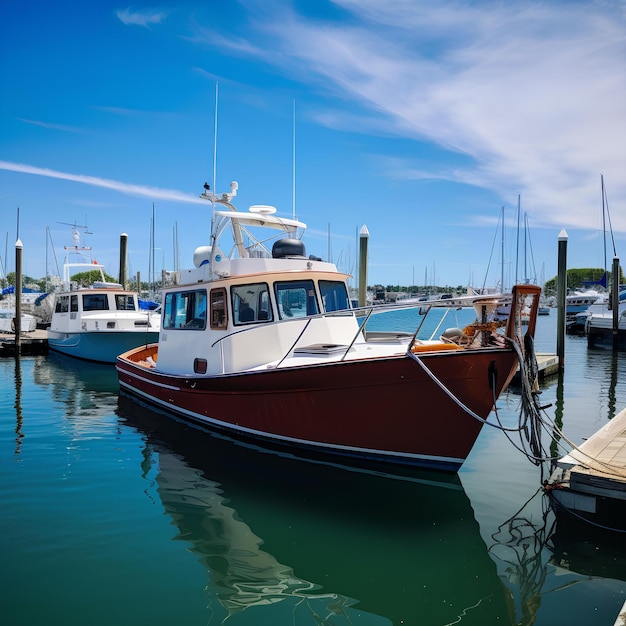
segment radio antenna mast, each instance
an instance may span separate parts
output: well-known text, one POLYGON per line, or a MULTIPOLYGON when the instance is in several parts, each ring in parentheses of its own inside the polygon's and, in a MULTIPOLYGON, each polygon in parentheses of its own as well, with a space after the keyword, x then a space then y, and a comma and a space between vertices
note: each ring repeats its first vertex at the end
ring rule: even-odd
MULTIPOLYGON (((215 97, 214 120, 214 135, 213 158, 213 194, 216 190, 216 180, 217 158, 217 142, 218 120, 218 99, 219 85, 216 80, 215 89, 215 97)), ((211 200, 212 209, 211 226, 211 233, 213 233, 214 223, 215 215, 214 217, 215 205, 214 200, 211 200)))
POLYGON ((292 152, 292 216, 295 221, 296 219, 296 101, 294 97, 293 104, 293 124, 292 135, 293 139, 292 152))

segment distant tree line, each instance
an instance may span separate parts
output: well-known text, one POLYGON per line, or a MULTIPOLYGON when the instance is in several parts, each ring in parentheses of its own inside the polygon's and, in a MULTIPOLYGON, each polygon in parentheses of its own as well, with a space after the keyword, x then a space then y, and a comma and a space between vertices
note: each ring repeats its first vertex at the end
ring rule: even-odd
MULTIPOLYGON (((594 284, 584 284, 589 282, 596 283, 601 280, 605 270, 600 268, 575 268, 567 270, 567 288, 577 290, 588 288, 593 288, 594 284)), ((545 282, 544 288, 544 292, 546 296, 556 295, 557 289, 558 275, 545 282)), ((612 273, 607 270, 607 278, 606 283, 608 289, 612 283, 612 273)), ((620 266, 620 284, 624 284, 624 274, 620 266)))
MULTIPOLYGON (((383 288, 386 293, 406 293, 412 295, 430 295, 450 293, 459 294, 465 293, 467 288, 461 284, 455 287, 450 286, 390 285, 384 287, 377 285, 367 287, 373 291, 383 288)), ((569 289, 581 289, 594 286, 583 283, 600 281, 604 273, 604 268, 574 268, 567 270, 567 285, 569 289)), ((72 280, 82 286, 88 286, 102 279, 99 270, 95 270, 72 275, 72 280)), ((46 291, 46 277, 37 279, 23 274, 22 286, 27 288, 42 291, 46 291)), ((544 293, 549 296, 556 295, 558 277, 556 276, 545 282, 544 293)), ((5 288, 15 284, 15 272, 10 272, 4 277, 0 278, 0 287, 5 288)), ((137 282, 136 277, 130 277, 127 284, 128 289, 137 291, 137 282)), ((149 291, 151 286, 148 282, 142 281, 139 291, 149 291)), ((111 282, 117 282, 117 279, 105 273, 105 280, 111 282)), ((626 283, 623 272, 620 266, 620 284, 626 283)), ((607 272, 607 286, 611 285, 611 272, 607 272)), ((50 280, 48 276, 48 288, 50 288, 50 280)))
MULTIPOLYGON (((52 288, 52 282, 50 277, 37 279, 23 274, 22 279, 22 287, 43 292, 52 288)), ((99 270, 93 270, 74 274, 71 281, 76 283, 80 286, 86 287, 91 285, 95 282, 102 280, 102 278, 99 270)), ((9 272, 6 276, 0 278, 0 288, 4 288, 15 285, 15 280, 16 276, 15 272, 9 272)), ((137 281, 135 277, 131 277, 127 283, 127 287, 132 290, 136 290, 137 286, 137 281)), ((141 281, 141 291, 149 291, 150 286, 148 282, 141 281)), ((117 278, 111 276, 105 272, 105 281, 110 282, 118 282, 117 278)), ((59 277, 54 277, 58 284, 59 277)))

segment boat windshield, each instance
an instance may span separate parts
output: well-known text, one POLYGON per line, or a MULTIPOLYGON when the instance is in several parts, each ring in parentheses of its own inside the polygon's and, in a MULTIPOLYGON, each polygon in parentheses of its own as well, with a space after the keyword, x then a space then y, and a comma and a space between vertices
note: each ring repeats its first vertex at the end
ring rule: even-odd
POLYGON ((115 294, 116 310, 136 310, 134 298, 132 294, 115 294))
POLYGON ((320 280, 319 285, 324 311, 329 312, 345 310, 351 308, 345 283, 341 281, 330 281, 320 280))
POLYGON ((304 317, 319 314, 319 309, 315 293, 315 288, 313 280, 300 280, 298 281, 287 281, 275 283, 275 289, 276 301, 278 304, 279 315, 280 319, 296 317, 304 317))
POLYGON ((163 323, 163 328, 170 329, 184 329, 203 330, 206 326, 206 311, 207 295, 205 289, 193 290, 167 293, 165 299, 163 323))
POLYGON ((83 311, 107 310, 109 309, 108 300, 107 294, 86 294, 82 296, 83 306, 83 311))
POLYGON ((236 325, 258 322, 267 322, 273 319, 272 311, 270 303, 269 288, 268 284, 264 282, 262 283, 255 283, 233 286, 231 290, 233 317, 236 325))

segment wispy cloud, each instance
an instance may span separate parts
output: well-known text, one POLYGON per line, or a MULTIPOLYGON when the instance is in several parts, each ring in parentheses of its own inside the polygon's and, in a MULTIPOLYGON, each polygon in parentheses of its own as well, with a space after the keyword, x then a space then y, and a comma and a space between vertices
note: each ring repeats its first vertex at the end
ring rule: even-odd
POLYGON ((41 168, 29 165, 4 161, 0 161, 0 169, 10 171, 82 183, 96 187, 105 188, 130 196, 148 198, 152 200, 158 200, 198 204, 207 202, 198 197, 178 191, 127 183, 98 177, 67 173, 45 168, 41 168))
POLYGON ((27 119, 18 117, 17 120, 27 124, 39 126, 47 129, 63 131, 63 132, 80 133, 84 132, 84 130, 77 127, 34 120, 27 119))
POLYGON ((115 12, 119 20, 126 25, 135 25, 147 27, 153 24, 160 24, 167 16, 167 12, 147 9, 143 10, 135 10, 131 7, 124 9, 120 9, 115 12))
POLYGON ((145 111, 137 109, 133 109, 121 107, 107 106, 95 106, 94 109, 107 113, 115 115, 124 116, 133 116, 142 115, 146 113, 145 111))
MULTIPOLYGON (((626 158, 626 15, 622 1, 543 3, 530 0, 514 3, 488 2, 415 2, 411 0, 334 0, 343 11, 341 23, 309 19, 285 9, 263 18, 263 3, 258 3, 252 26, 273 45, 251 47, 242 39, 218 41, 222 50, 229 47, 234 55, 253 54, 301 81, 304 76, 324 92, 338 95, 333 104, 349 101, 342 114, 318 112, 318 120, 347 130, 391 135, 436 143, 442 149, 469 157, 465 167, 446 170, 443 161, 431 164, 435 177, 478 185, 513 199, 521 192, 526 206, 543 225, 566 224, 589 227, 598 223, 590 208, 599 207, 599 179, 602 172, 614 197, 626 197, 626 181, 621 170, 626 158)), ((425 177, 424 163, 415 164, 405 159, 402 176, 425 177)), ((626 231, 626 211, 614 217, 613 227, 626 231)))

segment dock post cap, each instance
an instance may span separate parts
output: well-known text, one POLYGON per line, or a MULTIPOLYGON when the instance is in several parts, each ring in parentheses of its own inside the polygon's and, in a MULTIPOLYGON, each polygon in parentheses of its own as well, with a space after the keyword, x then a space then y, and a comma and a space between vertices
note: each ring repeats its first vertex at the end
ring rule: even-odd
POLYGON ((564 229, 562 229, 559 234, 558 236, 558 240, 561 241, 565 241, 568 239, 568 235, 566 230, 564 229))
POLYGON ((369 232, 366 225, 363 225, 359 232, 359 236, 362 237, 369 237, 369 232))
POLYGON ((18 238, 15 244, 15 248, 23 249, 23 245, 21 239, 18 238))

